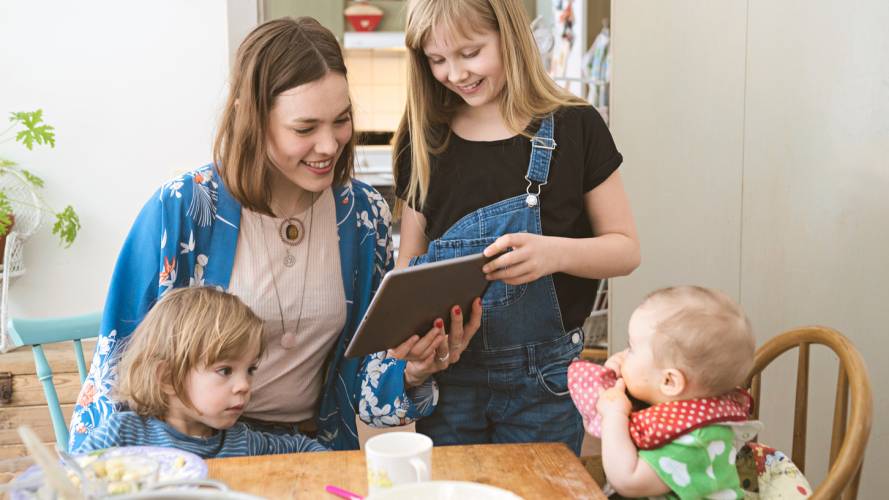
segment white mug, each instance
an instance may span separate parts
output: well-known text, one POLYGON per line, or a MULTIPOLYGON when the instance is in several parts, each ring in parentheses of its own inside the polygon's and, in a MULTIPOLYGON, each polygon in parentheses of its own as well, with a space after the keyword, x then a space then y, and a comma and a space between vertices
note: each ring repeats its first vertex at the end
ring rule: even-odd
POLYGON ((377 493, 385 489, 396 485, 417 482, 429 481, 431 476, 431 454, 433 443, 431 439, 425 435, 413 432, 388 432, 368 439, 365 446, 369 494, 377 493))

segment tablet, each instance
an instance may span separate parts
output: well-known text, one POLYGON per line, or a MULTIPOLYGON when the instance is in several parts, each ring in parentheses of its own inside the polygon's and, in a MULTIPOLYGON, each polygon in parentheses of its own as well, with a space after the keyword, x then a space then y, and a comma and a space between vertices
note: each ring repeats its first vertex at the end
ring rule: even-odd
POLYGON ((431 329, 436 318, 444 319, 446 331, 450 331, 450 309, 459 304, 467 317, 471 312, 474 299, 483 295, 489 283, 482 271, 483 265, 491 259, 479 254, 444 260, 391 271, 384 278, 381 284, 345 353, 346 357, 362 356, 396 347, 415 334, 424 335, 431 329))

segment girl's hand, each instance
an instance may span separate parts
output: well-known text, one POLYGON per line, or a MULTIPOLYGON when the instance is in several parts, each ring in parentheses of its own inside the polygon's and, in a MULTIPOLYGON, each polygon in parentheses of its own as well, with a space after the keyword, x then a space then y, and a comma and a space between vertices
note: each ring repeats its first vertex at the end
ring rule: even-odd
POLYGON ((617 416, 628 417, 632 409, 632 405, 626 394, 626 388, 625 383, 621 377, 612 388, 606 390, 599 388, 599 398, 596 405, 597 412, 602 416, 603 420, 610 415, 617 416))
POLYGON ((464 324, 464 316, 460 306, 454 306, 451 311, 451 332, 448 336, 444 330, 444 322, 440 318, 435 321, 432 329, 422 339, 416 334, 397 347, 388 351, 388 356, 408 360, 405 370, 405 380, 408 387, 422 384, 429 376, 457 362, 480 326, 482 314, 481 299, 477 298, 473 303, 471 315, 469 321, 464 324))
POLYGON ((627 354, 627 350, 623 350, 615 354, 608 358, 604 364, 605 367, 610 369, 614 371, 619 379, 622 377, 621 370, 622 364, 627 354))
POLYGON ((519 285, 531 282, 540 278, 558 271, 559 256, 554 244, 556 238, 527 233, 512 233, 500 237, 484 250, 484 255, 489 257, 503 254, 485 265, 483 269, 488 280, 501 280, 510 285, 519 285))

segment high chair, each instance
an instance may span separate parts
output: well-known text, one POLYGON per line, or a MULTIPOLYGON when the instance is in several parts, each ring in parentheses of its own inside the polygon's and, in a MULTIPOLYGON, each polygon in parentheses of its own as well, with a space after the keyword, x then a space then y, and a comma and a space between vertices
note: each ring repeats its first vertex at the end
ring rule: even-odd
MULTIPOLYGON (((860 354, 848 339, 834 329, 818 326, 810 326, 787 331, 769 340, 756 351, 755 363, 747 382, 755 401, 760 401, 761 371, 775 359, 788 350, 799 348, 792 451, 792 460, 801 471, 805 471, 810 345, 815 344, 824 345, 833 350, 839 359, 839 364, 833 420, 828 476, 814 489, 813 499, 843 498, 854 500, 857 496, 864 454, 872 423, 872 392, 866 367, 860 354)), ((755 407, 753 418, 759 418, 759 407, 755 407)))
POLYGON ((34 356, 37 375, 42 384, 54 431, 57 445, 60 450, 67 451, 69 433, 54 384, 52 371, 41 344, 73 341, 77 365, 81 384, 85 381, 87 372, 81 344, 81 340, 98 336, 102 314, 98 312, 80 316, 48 319, 10 319, 8 326, 8 332, 13 344, 17 346, 30 346, 34 356))

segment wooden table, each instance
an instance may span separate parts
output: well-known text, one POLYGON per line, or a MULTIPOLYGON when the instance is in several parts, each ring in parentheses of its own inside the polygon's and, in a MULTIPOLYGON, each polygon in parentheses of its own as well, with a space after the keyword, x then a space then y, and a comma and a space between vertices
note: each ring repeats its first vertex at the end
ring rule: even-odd
MULTIPOLYGON (((576 456, 565 445, 548 443, 474 445, 434 447, 432 455, 432 479, 471 481, 492 485, 509 490, 528 500, 574 498, 602 499, 606 498, 576 456)), ((368 493, 364 451, 326 452, 215 459, 208 460, 209 477, 227 483, 232 489, 270 498, 315 498, 331 500, 337 499, 323 489, 330 484, 364 495, 368 493)))

